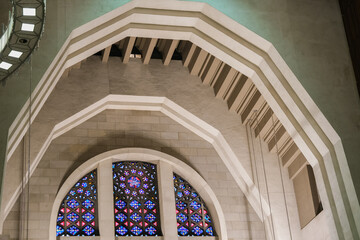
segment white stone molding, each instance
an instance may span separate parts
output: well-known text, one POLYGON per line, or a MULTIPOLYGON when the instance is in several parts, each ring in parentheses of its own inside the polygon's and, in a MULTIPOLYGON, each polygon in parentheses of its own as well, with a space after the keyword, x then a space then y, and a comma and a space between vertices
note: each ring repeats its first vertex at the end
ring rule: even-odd
MULTIPOLYGON (((70 35, 32 94, 33 100, 31 121, 33 121, 62 75, 65 69, 81 61, 114 43, 128 36, 182 40, 189 40, 200 47, 250 78, 267 102, 301 151, 315 170, 319 191, 327 216, 329 228, 334 239, 340 238, 349 239, 360 238, 360 208, 341 140, 329 123, 276 50, 272 44, 210 6, 202 3, 160 0, 156 1, 134 0, 74 30, 70 35), (223 29, 228 30, 233 36, 224 34, 223 29), (166 15, 161 14, 161 10, 169 10, 166 15), (211 24, 212 21, 218 23, 217 27, 211 24), (124 13, 131 13, 126 16, 122 17, 124 13), (179 16, 180 10, 183 16, 179 16), (96 41, 97 44, 90 45, 96 41), (240 42, 244 40, 247 44, 240 42)), ((23 108, 9 129, 7 160, 9 160, 27 130, 27 110, 29 106, 29 100, 23 108)), ((231 158, 231 171, 242 171, 231 153, 224 149, 220 154, 221 158, 231 158)), ((242 179, 235 174, 236 181, 241 184, 242 179)), ((217 149, 217 141, 213 146, 217 149)), ((221 134, 217 139, 222 139, 221 134)))
MULTIPOLYGON (((270 211, 268 205, 264 198, 260 201, 258 190, 239 160, 225 139, 219 131, 170 100, 164 97, 133 96, 125 95, 108 95, 108 96, 91 105, 83 110, 57 124, 53 129, 34 160, 30 167, 30 176, 32 175, 43 156, 53 140, 94 116, 107 109, 130 110, 160 111, 195 134, 212 144, 214 148, 234 178, 237 184, 247 198, 249 202, 261 220, 262 216, 261 211, 264 211, 265 215, 270 216, 270 211), (261 209, 260 202, 263 203, 261 209)), ((19 185, 9 202, 5 203, 5 207, 0 218, 4 220, 13 207, 21 192, 21 185, 19 185)), ((27 183, 27 178, 23 180, 27 183)))
MULTIPOLYGON (((112 177, 110 185, 101 185, 102 182, 109 184, 108 173, 113 171, 111 167, 113 162, 122 161, 140 161, 147 162, 158 165, 159 186, 162 180, 166 180, 166 184, 162 186, 162 192, 159 192, 159 198, 167 198, 172 194, 172 198, 170 197, 167 201, 163 201, 160 213, 162 215, 171 215, 171 223, 162 221, 161 225, 164 235, 162 239, 170 239, 174 240, 178 239, 177 233, 174 235, 172 228, 177 228, 176 221, 175 201, 173 185, 168 183, 170 175, 174 172, 178 173, 192 185, 201 196, 211 213, 215 228, 218 234, 217 239, 222 240, 227 240, 227 233, 224 215, 221 206, 214 193, 204 179, 192 168, 180 160, 167 154, 158 151, 142 148, 123 148, 115 150, 109 151, 98 155, 90 159, 78 167, 64 182, 57 194, 53 204, 49 226, 49 240, 56 240, 56 221, 59 208, 63 199, 74 184, 78 181, 80 177, 95 169, 105 172, 98 175, 98 190, 104 198, 98 198, 99 214, 103 205, 108 205, 100 201, 113 198, 112 177), (165 209, 174 211, 171 212, 164 212, 165 209)), ((100 239, 104 239, 108 240, 115 239, 115 231, 108 232, 102 237, 103 232, 108 231, 109 226, 100 223, 101 219, 114 227, 113 204, 105 207, 112 209, 111 214, 100 217, 99 222, 100 239), (101 229, 106 227, 106 230, 101 229)), ((172 175, 169 182, 173 182, 172 175)), ((145 236, 140 239, 148 239, 145 236)), ((205 239, 214 239, 210 237, 205 239)), ((199 239, 196 236, 194 239, 199 239)))

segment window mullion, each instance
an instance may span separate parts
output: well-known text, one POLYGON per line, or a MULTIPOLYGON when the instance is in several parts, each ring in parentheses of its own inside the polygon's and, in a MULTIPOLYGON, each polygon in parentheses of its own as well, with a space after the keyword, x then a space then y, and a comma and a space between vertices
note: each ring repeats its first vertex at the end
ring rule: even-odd
POLYGON ((113 205, 114 207, 113 198, 113 184, 112 165, 111 161, 100 162, 98 169, 98 210, 100 239, 113 240, 115 239, 114 212, 113 205))
POLYGON ((158 165, 159 181, 159 190, 160 206, 162 229, 164 240, 174 240, 178 239, 177 228, 176 214, 175 201, 174 189, 173 178, 173 170, 171 165, 165 162, 160 161, 158 165))

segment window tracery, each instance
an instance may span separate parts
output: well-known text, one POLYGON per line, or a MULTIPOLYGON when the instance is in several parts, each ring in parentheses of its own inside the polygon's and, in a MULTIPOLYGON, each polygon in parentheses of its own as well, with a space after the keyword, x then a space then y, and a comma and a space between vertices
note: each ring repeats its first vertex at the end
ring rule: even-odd
POLYGON ((116 236, 161 236, 159 209, 159 205, 157 181, 157 176, 156 165, 143 162, 118 162, 113 164, 114 207, 115 217, 115 232, 116 236))
POLYGON ((97 171, 95 170, 87 174, 78 181, 70 190, 63 200, 60 206, 57 217, 56 236, 98 236, 99 234, 98 228, 97 207, 97 171))
POLYGON ((212 220, 209 212, 205 204, 200 196, 192 186, 185 180, 176 174, 174 173, 173 180, 174 178, 174 185, 176 205, 176 212, 178 235, 181 236, 215 236, 215 233, 212 220))
MULTIPOLYGON (((109 216, 114 222, 113 228, 102 227, 103 231, 108 230, 114 231, 114 236, 162 236, 160 221, 158 186, 157 165, 144 162, 126 161, 112 163, 107 166, 108 171, 112 172, 113 176, 108 175, 113 182, 112 190, 100 191, 110 198, 113 194, 114 203, 113 208, 109 210, 115 215, 109 216)), ((97 188, 97 177, 104 180, 105 174, 97 176, 97 168, 76 182, 67 194, 60 205, 56 221, 56 236, 99 236, 98 213, 102 208, 98 211, 97 188)), ((177 220, 177 226, 174 225, 173 231, 177 231, 178 236, 190 237, 205 236, 216 236, 215 231, 210 214, 204 202, 195 189, 185 180, 173 172, 173 176, 175 195, 175 202, 169 202, 165 204, 175 204, 175 208, 176 212, 171 213, 167 212, 161 214, 175 215, 177 220)), ((165 174, 161 170, 159 174, 165 174)), ((172 185, 167 184, 168 188, 172 185)))

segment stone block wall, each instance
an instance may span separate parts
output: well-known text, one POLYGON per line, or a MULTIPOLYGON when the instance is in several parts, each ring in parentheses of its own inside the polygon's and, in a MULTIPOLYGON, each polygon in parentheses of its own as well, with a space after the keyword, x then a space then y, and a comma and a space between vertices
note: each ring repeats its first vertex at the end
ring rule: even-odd
MULTIPOLYGON (((54 140, 50 145, 30 180, 29 225, 29 239, 48 239, 50 214, 58 190, 69 175, 80 165, 89 159, 101 153, 111 150, 126 147, 138 147, 147 148, 163 152, 182 160, 196 170, 206 181, 215 193, 224 211, 229 240, 246 239, 265 239, 264 226, 248 202, 219 156, 210 144, 160 112, 117 110, 106 110, 54 140)), ((17 227, 19 223, 16 217, 19 212, 15 207, 6 220, 4 227, 4 235, 9 235, 11 239, 17 239, 17 227)))

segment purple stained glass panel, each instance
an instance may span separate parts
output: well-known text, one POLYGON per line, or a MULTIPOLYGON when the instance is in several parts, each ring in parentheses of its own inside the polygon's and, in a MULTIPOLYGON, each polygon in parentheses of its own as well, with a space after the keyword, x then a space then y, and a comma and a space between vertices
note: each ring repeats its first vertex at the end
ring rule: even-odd
POLYGON ((215 233, 210 214, 207 209, 206 205, 202 199, 193 187, 185 180, 178 175, 174 174, 174 185, 176 204, 177 215, 178 231, 178 236, 215 236, 215 233))
POLYGON ((59 208, 57 220, 57 227, 56 236, 98 236, 99 234, 98 228, 97 211, 96 188, 97 178, 97 174, 96 169, 83 177, 73 186, 65 197, 59 208))
POLYGON ((143 162, 118 162, 113 164, 113 179, 114 191, 115 213, 115 236, 161 236, 158 196, 157 191, 157 179, 156 166, 152 164, 143 162))

